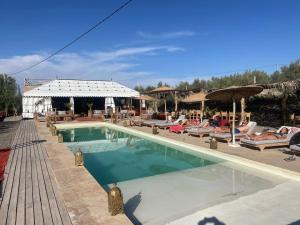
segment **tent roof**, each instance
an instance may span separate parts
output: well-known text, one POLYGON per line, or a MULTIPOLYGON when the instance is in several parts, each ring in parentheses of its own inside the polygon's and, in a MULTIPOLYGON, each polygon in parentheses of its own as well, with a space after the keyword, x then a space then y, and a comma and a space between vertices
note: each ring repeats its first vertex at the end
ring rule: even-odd
POLYGON ((113 81, 104 81, 82 80, 53 80, 24 93, 23 96, 26 97, 138 97, 140 93, 136 91, 113 81))

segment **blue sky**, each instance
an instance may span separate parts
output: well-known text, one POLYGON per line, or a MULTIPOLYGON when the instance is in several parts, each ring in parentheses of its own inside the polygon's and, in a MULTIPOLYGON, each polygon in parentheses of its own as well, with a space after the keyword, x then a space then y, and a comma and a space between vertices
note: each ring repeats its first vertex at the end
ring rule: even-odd
MULTIPOLYGON (((190 81, 195 78, 208 79, 213 76, 219 76, 232 72, 258 68, 271 72, 276 69, 275 64, 286 64, 299 58, 300 48, 299 40, 300 34, 299 24, 300 18, 300 1, 294 0, 279 1, 273 0, 250 1, 230 0, 225 1, 217 0, 206 1, 196 0, 185 1, 173 0, 135 0, 130 5, 109 21, 51 60, 27 72, 15 76, 20 83, 25 76, 33 78, 52 78, 56 76, 63 78, 98 79, 113 79, 132 87, 138 84, 156 84, 160 79, 173 85, 182 80, 190 81)), ((0 73, 11 73, 33 64, 65 44, 84 31, 124 2, 120 0, 86 1, 29 1, 2 0, 0 4, 0 73)))

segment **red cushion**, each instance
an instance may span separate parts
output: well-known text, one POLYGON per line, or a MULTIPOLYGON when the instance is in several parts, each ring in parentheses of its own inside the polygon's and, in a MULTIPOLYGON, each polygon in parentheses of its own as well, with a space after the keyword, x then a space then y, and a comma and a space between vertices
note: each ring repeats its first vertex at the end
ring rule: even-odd
POLYGON ((0 180, 1 182, 4 178, 4 175, 5 167, 7 163, 9 156, 10 152, 10 148, 5 148, 7 149, 0 149, 0 180))
POLYGON ((229 121, 225 119, 219 121, 219 126, 221 127, 229 125, 229 121))

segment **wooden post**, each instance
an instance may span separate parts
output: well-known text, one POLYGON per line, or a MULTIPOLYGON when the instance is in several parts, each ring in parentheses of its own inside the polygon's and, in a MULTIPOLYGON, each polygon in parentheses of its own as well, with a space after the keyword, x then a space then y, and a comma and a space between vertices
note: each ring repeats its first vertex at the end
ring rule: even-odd
POLYGON ((179 111, 178 110, 177 96, 176 90, 174 93, 175 105, 175 112, 179 111))
POLYGON ((241 104, 241 121, 245 120, 244 119, 245 109, 245 98, 241 98, 241 102, 240 100, 241 104))

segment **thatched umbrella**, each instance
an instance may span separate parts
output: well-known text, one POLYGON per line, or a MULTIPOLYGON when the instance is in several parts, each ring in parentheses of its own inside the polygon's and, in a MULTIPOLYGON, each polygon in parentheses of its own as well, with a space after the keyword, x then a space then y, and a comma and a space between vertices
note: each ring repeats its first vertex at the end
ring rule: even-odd
POLYGON ((266 89, 270 89, 275 88, 279 90, 296 90, 300 88, 300 79, 295 80, 281 82, 268 84, 259 84, 256 86, 260 86, 266 89))
MULTIPOLYGON (((163 86, 159 87, 150 91, 149 94, 164 94, 164 98, 165 110, 165 115, 167 114, 167 110, 166 95, 168 93, 175 93, 175 110, 177 110, 177 104, 176 89, 175 89, 171 87, 166 86, 163 86)), ((157 101, 156 103, 156 112, 157 110, 157 101)), ((167 120, 167 117, 166 118, 167 120)))
POLYGON ((201 108, 202 115, 201 116, 201 122, 202 120, 202 116, 204 112, 204 102, 207 100, 206 95, 204 92, 198 92, 200 93, 193 94, 189 96, 182 100, 182 102, 191 103, 197 102, 201 102, 202 107, 201 108))
POLYGON ((282 115, 283 122, 286 122, 287 120, 287 104, 288 96, 292 93, 300 89, 300 79, 296 79, 296 80, 287 81, 275 83, 267 84, 259 84, 259 86, 261 86, 266 89, 276 89, 281 92, 281 97, 280 94, 276 94, 276 97, 279 97, 280 95, 281 99, 282 115))
POLYGON ((146 95, 142 95, 140 96, 135 98, 135 99, 140 100, 140 112, 141 114, 142 107, 142 103, 143 99, 145 101, 154 101, 155 99, 150 96, 146 95))
POLYGON ((208 99, 220 101, 232 101, 233 103, 233 119, 234 117, 232 124, 232 146, 236 146, 235 143, 235 122, 236 104, 236 100, 241 100, 239 99, 255 95, 259 93, 263 90, 263 88, 259 86, 250 85, 248 86, 234 86, 227 88, 216 90, 206 95, 207 100, 208 99))

